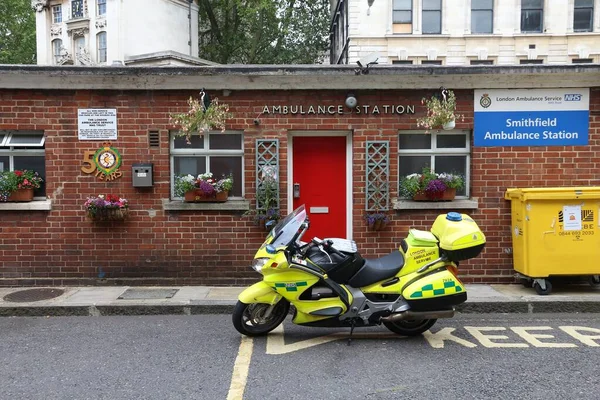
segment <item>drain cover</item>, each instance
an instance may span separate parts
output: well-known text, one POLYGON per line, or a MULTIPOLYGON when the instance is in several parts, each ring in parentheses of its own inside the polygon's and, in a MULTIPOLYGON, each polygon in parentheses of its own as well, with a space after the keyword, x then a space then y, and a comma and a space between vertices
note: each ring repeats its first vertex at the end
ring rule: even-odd
POLYGON ((159 289, 137 288, 129 288, 119 296, 118 299, 157 299, 172 298, 180 289, 159 289))
POLYGON ((55 298, 60 296, 64 294, 64 290, 60 289, 48 288, 37 288, 35 289, 30 289, 17 291, 6 295, 3 298, 4 301, 13 302, 32 302, 46 300, 55 298))

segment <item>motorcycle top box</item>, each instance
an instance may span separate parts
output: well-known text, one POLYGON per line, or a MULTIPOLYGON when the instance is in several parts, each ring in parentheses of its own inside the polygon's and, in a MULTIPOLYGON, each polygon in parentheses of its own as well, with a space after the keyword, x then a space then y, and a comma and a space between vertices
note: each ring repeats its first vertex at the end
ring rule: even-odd
POLYGON ((264 335, 277 327, 287 316, 290 304, 294 305, 293 323, 306 326, 351 327, 350 334, 356 326, 383 325, 394 332, 403 335, 419 335, 427 330, 440 318, 451 318, 454 314, 454 306, 467 301, 466 289, 457 275, 458 261, 476 257, 485 246, 485 236, 467 214, 451 213, 440 215, 435 221, 430 231, 411 229, 406 238, 401 240, 399 248, 378 259, 365 259, 360 255, 355 242, 351 239, 335 238, 322 239, 314 238, 307 242, 301 240, 310 223, 304 206, 300 206, 276 225, 271 231, 255 256, 252 268, 263 276, 263 280, 249 287, 240 294, 232 316, 233 325, 240 333, 250 336, 264 335))

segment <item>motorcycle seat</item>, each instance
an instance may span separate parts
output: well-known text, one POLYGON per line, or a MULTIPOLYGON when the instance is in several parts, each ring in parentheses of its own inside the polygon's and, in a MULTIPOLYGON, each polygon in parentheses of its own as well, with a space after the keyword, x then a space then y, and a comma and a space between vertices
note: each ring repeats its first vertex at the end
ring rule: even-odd
POLYGON ((397 250, 387 255, 377 259, 365 259, 365 263, 353 277, 348 282, 350 286, 358 288, 359 287, 363 287, 394 276, 401 270, 404 264, 404 256, 397 250))

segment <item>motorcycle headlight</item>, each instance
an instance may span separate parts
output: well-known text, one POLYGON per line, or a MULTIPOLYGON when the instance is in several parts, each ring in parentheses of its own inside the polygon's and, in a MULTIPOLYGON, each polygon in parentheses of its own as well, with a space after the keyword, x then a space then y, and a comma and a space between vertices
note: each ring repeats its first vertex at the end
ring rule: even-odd
POLYGON ((260 273, 263 267, 270 259, 268 258, 258 258, 254 260, 251 266, 255 271, 260 273))

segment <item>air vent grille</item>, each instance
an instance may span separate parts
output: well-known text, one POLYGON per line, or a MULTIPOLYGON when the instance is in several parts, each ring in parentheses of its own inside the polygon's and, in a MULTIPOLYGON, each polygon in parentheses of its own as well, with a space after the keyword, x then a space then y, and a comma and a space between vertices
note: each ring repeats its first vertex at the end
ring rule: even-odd
POLYGON ((159 147, 160 145, 160 132, 157 130, 149 130, 148 135, 149 147, 159 147))

